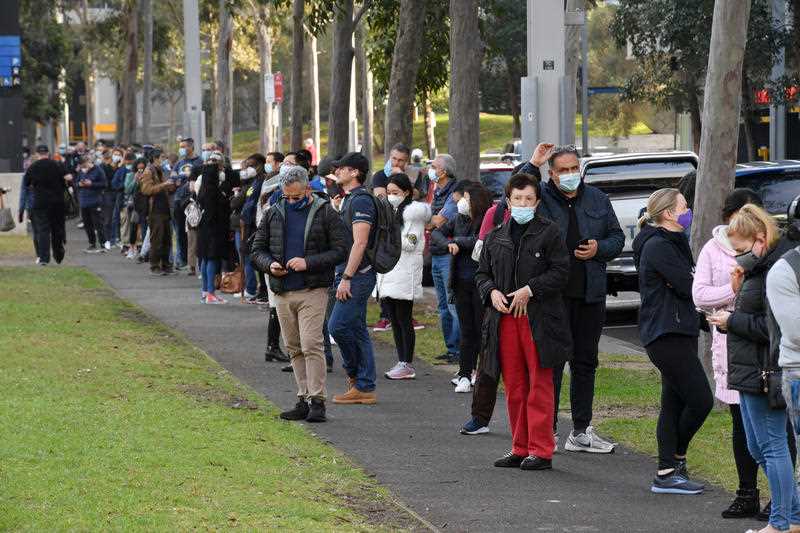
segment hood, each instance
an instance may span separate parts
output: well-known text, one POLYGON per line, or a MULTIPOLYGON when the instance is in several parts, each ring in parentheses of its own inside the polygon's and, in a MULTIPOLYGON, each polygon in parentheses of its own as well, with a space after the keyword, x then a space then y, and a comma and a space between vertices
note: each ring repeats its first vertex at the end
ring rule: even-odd
POLYGON ((719 225, 712 230, 713 240, 721 251, 727 255, 732 256, 736 256, 738 252, 731 245, 727 232, 728 225, 719 225))
POLYGON ((658 234, 658 229, 655 227, 645 223, 636 237, 633 242, 633 252, 635 265, 638 271, 639 266, 641 251, 646 242, 658 234))

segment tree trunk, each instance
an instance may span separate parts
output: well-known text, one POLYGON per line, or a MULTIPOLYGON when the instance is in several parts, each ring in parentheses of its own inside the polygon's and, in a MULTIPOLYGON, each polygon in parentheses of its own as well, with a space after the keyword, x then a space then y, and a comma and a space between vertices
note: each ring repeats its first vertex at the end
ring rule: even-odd
POLYGON ((425 100, 425 133, 428 157, 431 159, 435 158, 437 154, 437 150, 435 137, 436 117, 432 107, 430 97, 426 95, 425 100))
POLYGON ((303 144, 303 77, 304 55, 304 29, 303 24, 305 0, 293 0, 292 21, 292 68, 290 94, 290 118, 292 126, 291 131, 290 148, 294 150, 302 148, 303 144))
MULTIPOLYGON (((742 79, 742 70, 751 0, 716 0, 714 10, 707 72, 706 76, 699 157, 700 162, 697 174, 696 197, 703 200, 694 204, 694 217, 692 227, 691 240, 695 257, 712 232, 713 228, 721 222, 720 213, 725 198, 733 188, 737 155, 742 79)), ((710 382, 714 384, 710 353, 706 349, 703 353, 703 363, 710 382)))
POLYGON ((172 143, 176 139, 177 117, 177 103, 178 99, 174 97, 174 93, 170 93, 169 98, 169 126, 167 140, 167 144, 172 143))
POLYGON ((266 102, 264 77, 272 74, 272 32, 268 25, 269 19, 269 9, 264 5, 254 3, 253 7, 256 24, 257 39, 259 52, 260 72, 259 109, 259 127, 260 149, 262 155, 274 150, 273 126, 273 104, 266 102))
POLYGON ((321 145, 320 120, 320 98, 318 53, 317 38, 311 34, 310 39, 312 90, 312 138, 317 151, 317 160, 321 159, 323 153, 321 145))
POLYGON ((520 88, 520 78, 514 70, 510 66, 507 60, 506 65, 509 99, 513 125, 512 128, 512 138, 517 139, 521 138, 521 121, 520 117, 521 113, 520 88))
MULTIPOLYGON (((90 144, 94 144, 94 85, 93 81, 94 73, 94 67, 92 57, 87 46, 87 51, 85 56, 86 68, 84 79, 85 101, 87 130, 87 139, 90 144)), ((81 5, 80 16, 81 23, 84 28, 88 27, 89 22, 88 13, 88 0, 82 0, 81 5)), ((69 146, 69 137, 64 142, 69 146)))
POLYGON ((741 127, 743 127, 744 139, 746 144, 747 160, 752 161, 756 159, 756 149, 753 128, 756 118, 754 111, 753 90, 746 76, 743 76, 742 83, 742 118, 741 127))
MULTIPOLYGON (((152 68, 153 64, 152 60, 153 48, 153 19, 152 0, 141 0, 144 26, 144 57, 143 80, 143 89, 142 100, 143 104, 142 121, 142 139, 146 141, 151 141, 150 134, 151 110, 152 78, 152 68)), ((171 137, 168 142, 174 142, 171 137)))
POLYGON ((362 152, 371 162, 373 158, 374 152, 372 139, 373 139, 374 110, 373 105, 373 83, 372 74, 369 65, 364 44, 366 30, 363 24, 359 24, 356 34, 357 46, 357 60, 361 82, 362 94, 362 122, 363 126, 362 147, 362 152))
POLYGON ((343 0, 336 22, 334 23, 331 77, 331 85, 329 111, 329 130, 328 153, 333 154, 342 154, 348 151, 350 92, 352 64, 354 53, 352 44, 353 30, 353 0, 343 0))
POLYGON ((688 93, 689 95, 689 108, 692 130, 693 151, 698 154, 700 150, 700 143, 702 132, 702 126, 703 126, 698 94, 695 88, 691 87, 688 93))
POLYGON ((398 142, 408 146, 412 145, 413 117, 408 111, 414 104, 416 84, 420 62, 423 42, 419 34, 419 19, 424 18, 425 0, 400 0, 399 20, 392 61, 385 115, 384 140, 384 157, 388 158, 391 147, 398 142))
POLYGON ((215 140, 221 140, 225 145, 224 153, 229 157, 231 153, 232 137, 233 107, 232 102, 233 98, 231 53, 233 37, 233 19, 225 0, 219 0, 220 24, 220 29, 217 52, 217 75, 215 108, 217 112, 215 116, 212 129, 215 140))
POLYGON ((473 180, 479 180, 480 153, 479 78, 484 48, 480 38, 479 19, 479 0, 451 0, 449 9, 451 22, 450 37, 451 79, 450 88, 450 116, 448 132, 448 143, 450 154, 455 158, 458 177, 473 180))
MULTIPOLYGON (((577 82, 578 70, 581 60, 581 44, 580 35, 581 31, 579 26, 567 26, 565 29, 565 77, 564 79, 566 88, 565 92, 566 98, 564 105, 566 110, 567 124, 566 138, 567 144, 575 144, 575 118, 577 111, 577 82)), ((585 0, 567 0, 566 5, 566 11, 585 10, 585 0)))
POLYGON ((126 72, 123 84, 123 113, 122 130, 120 138, 122 144, 130 144, 134 139, 136 131, 136 118, 137 114, 136 103, 136 85, 138 69, 139 0, 129 0, 127 15, 125 56, 126 60, 126 72))

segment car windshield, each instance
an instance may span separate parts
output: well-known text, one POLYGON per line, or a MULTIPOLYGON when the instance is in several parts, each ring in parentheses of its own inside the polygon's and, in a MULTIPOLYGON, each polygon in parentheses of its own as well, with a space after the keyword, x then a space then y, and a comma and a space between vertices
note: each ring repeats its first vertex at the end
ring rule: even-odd
POLYGON ((679 179, 689 172, 696 170, 694 162, 685 160, 677 160, 673 161, 630 161, 590 162, 587 166, 584 173, 585 183, 594 184, 600 183, 616 187, 638 185, 651 185, 658 188, 673 185, 679 179), (668 179, 669 185, 663 182, 668 179))
POLYGON ((791 201, 800 194, 800 169, 792 169, 777 173, 773 171, 760 173, 749 174, 736 177, 736 188, 749 188, 757 192, 761 198, 765 208, 769 213, 774 215, 785 214, 791 201))
POLYGON ((512 174, 512 169, 502 169, 500 170, 481 170, 480 175, 481 183, 492 192, 493 197, 495 200, 503 196, 505 186, 512 174))

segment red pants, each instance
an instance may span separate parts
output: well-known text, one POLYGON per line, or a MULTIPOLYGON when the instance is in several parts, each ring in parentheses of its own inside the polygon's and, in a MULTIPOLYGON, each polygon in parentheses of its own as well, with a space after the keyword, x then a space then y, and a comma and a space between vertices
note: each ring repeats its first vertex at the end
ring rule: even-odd
POLYGON ((527 316, 516 318, 510 315, 506 315, 501 318, 500 327, 500 359, 503 382, 505 387, 508 412, 513 441, 512 453, 521 456, 533 455, 545 459, 552 459, 554 442, 552 429, 553 425, 554 399, 553 370, 549 368, 542 368, 527 316))

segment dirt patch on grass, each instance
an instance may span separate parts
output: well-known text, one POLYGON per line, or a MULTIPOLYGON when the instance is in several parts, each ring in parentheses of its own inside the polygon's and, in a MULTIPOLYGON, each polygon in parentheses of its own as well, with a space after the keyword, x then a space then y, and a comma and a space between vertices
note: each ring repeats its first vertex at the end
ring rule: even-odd
POLYGON ((226 391, 195 385, 182 385, 177 388, 181 392, 201 403, 213 403, 220 404, 233 409, 259 410, 259 406, 255 403, 245 398, 230 393, 226 391))
POLYGON ((121 319, 130 321, 142 325, 150 326, 153 325, 161 325, 159 322, 141 310, 134 307, 125 307, 118 310, 116 314, 121 319))
MULTIPOLYGON (((407 531, 418 532, 431 531, 430 527, 420 518, 411 513, 407 509, 388 498, 375 499, 370 489, 366 487, 360 487, 353 493, 348 494, 339 492, 333 494, 339 499, 353 512, 365 518, 368 524, 387 531, 407 531)), ((343 524, 350 522, 343 518, 337 518, 343 524)))
POLYGON ((597 421, 619 418, 632 419, 653 418, 658 416, 660 408, 657 406, 649 406, 611 405, 602 405, 600 406, 595 406, 593 410, 593 418, 597 421))
POLYGON ((645 372, 654 371, 655 367, 648 361, 638 361, 630 360, 628 361, 601 361, 599 365, 603 368, 616 369, 632 370, 645 372))

